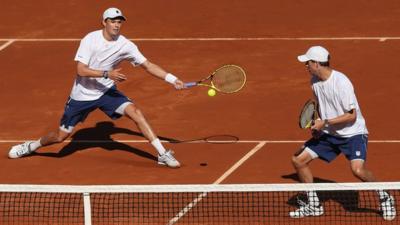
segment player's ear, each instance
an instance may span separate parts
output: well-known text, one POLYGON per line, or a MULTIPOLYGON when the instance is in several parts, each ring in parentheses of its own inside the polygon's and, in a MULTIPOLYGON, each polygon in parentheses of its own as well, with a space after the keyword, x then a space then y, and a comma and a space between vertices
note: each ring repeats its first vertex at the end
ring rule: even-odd
POLYGON ((102 21, 102 24, 105 28, 106 24, 106 20, 108 19, 102 21))

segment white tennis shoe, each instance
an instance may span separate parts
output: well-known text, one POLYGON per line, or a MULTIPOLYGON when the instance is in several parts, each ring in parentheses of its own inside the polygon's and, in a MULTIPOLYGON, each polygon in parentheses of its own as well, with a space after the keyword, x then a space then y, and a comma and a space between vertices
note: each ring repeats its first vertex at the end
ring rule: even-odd
POLYGON ((310 204, 303 203, 297 210, 289 212, 289 216, 292 218, 301 218, 309 216, 319 216, 323 215, 324 211, 323 206, 320 205, 314 206, 310 204))
POLYGON ((395 219, 396 215, 396 210, 394 201, 394 197, 392 196, 390 196, 385 198, 380 201, 381 211, 382 209, 382 215, 384 220, 390 221, 394 219, 395 219))
POLYGON ((30 148, 30 144, 34 143, 32 142, 34 141, 27 141, 27 142, 17 145, 13 146, 9 152, 8 156, 12 159, 19 158, 28 155, 33 152, 30 148))
POLYGON ((170 150, 161 155, 158 155, 158 164, 163 165, 165 165, 171 168, 178 168, 180 167, 180 163, 174 158, 173 154, 174 153, 170 150))

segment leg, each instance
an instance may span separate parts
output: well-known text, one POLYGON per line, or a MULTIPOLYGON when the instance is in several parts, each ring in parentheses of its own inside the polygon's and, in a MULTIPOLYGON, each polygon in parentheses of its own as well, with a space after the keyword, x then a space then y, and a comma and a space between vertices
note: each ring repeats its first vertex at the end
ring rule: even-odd
POLYGON ((60 129, 56 130, 58 131, 54 131, 49 133, 41 138, 40 137, 40 142, 41 146, 47 146, 56 143, 60 143, 64 141, 65 139, 69 137, 71 133, 68 133, 60 129))
POLYGON ((153 141, 158 138, 157 137, 153 131, 142 113, 135 105, 131 104, 130 104, 126 106, 125 111, 124 111, 126 116, 135 122, 137 126, 143 134, 151 143, 153 141))
POLYGON ((376 180, 377 179, 373 176, 372 172, 367 169, 366 168, 364 164, 364 160, 352 160, 351 163, 351 169, 353 173, 353 175, 362 181, 367 182, 375 182, 376 180))
MULTIPOLYGON (((394 197, 390 195, 387 191, 383 190, 377 190, 377 193, 379 197, 382 212, 384 220, 392 220, 395 218, 396 214, 396 210, 394 204, 394 197)), ((366 169, 363 160, 352 160, 351 163, 351 168, 354 175, 361 180, 365 182, 376 182, 376 178, 373 176, 372 172, 366 169)))
POLYGON ((158 152, 158 163, 164 165, 175 168, 180 167, 179 163, 173 156, 171 151, 167 151, 151 128, 141 111, 122 93, 115 89, 110 89, 99 99, 100 109, 104 112, 110 117, 114 119, 119 118, 122 114, 134 121, 138 128, 157 150, 158 152))
MULTIPOLYGON (((307 147, 303 146, 292 158, 292 163, 297 172, 299 178, 302 183, 313 183, 313 176, 310 169, 308 165, 315 157, 309 152, 310 148, 306 150, 307 147)), ((300 206, 297 210, 289 212, 289 216, 292 218, 300 218, 308 216, 318 216, 322 215, 324 211, 322 206, 320 205, 318 197, 316 191, 307 191, 306 194, 307 194, 308 202, 303 202, 302 200, 298 200, 300 206)))
MULTIPOLYGON (((303 183, 312 183, 313 181, 313 176, 311 171, 308 165, 316 156, 315 153, 311 154, 312 150, 307 147, 303 147, 292 157, 292 162, 296 170, 300 180, 303 183)), ((316 192, 314 191, 308 191, 307 194, 308 199, 308 203, 315 206, 319 205, 319 199, 316 192)))
POLYGON ((303 146, 292 158, 292 163, 298 175, 301 182, 304 183, 312 183, 313 181, 313 176, 310 169, 308 165, 313 159, 313 158, 309 152, 304 149, 307 148, 303 146))
POLYGON ((125 107, 124 114, 129 118, 135 122, 137 126, 143 134, 151 143, 156 149, 158 152, 158 163, 162 165, 166 165, 172 168, 176 168, 180 167, 180 164, 173 156, 171 151, 166 151, 166 150, 156 135, 153 131, 142 113, 135 105, 131 104, 130 104, 125 107))
POLYGON ((13 146, 9 153, 9 158, 18 158, 29 154, 33 152, 39 148, 43 146, 47 146, 55 143, 59 143, 65 140, 70 134, 77 123, 84 121, 88 114, 96 108, 96 101, 89 102, 85 101, 76 101, 69 98, 66 103, 65 110, 60 122, 60 128, 56 131, 51 132, 43 137, 36 141, 30 141, 19 145, 13 146))
POLYGON ((13 146, 9 152, 9 158, 19 158, 30 154, 40 148, 40 147, 50 145, 55 143, 59 143, 65 140, 70 134, 61 130, 59 130, 55 132, 51 132, 45 136, 36 141, 28 141, 24 143, 14 146, 13 146))
MULTIPOLYGON (((355 177, 356 177, 362 181, 367 182, 376 182, 376 179, 372 173, 372 172, 367 169, 366 168, 365 164, 367 148, 367 144, 368 138, 364 135, 358 135, 351 138, 347 147, 346 145, 344 151, 346 156, 351 162, 351 169, 355 177)), ((387 191, 383 190, 376 190, 380 200, 380 204, 384 220, 393 220, 396 216, 396 211, 394 197, 390 195, 387 191)))

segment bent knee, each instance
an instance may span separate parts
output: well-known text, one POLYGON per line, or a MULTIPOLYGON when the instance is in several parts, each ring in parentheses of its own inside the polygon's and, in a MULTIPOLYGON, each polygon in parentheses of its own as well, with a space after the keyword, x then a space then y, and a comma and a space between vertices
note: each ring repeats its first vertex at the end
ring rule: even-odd
POLYGON ((297 156, 292 156, 292 159, 291 160, 294 167, 299 168, 303 167, 308 164, 303 160, 302 160, 297 156))
POLYGON ((363 177, 364 173, 365 175, 365 170, 363 168, 359 167, 357 168, 352 168, 352 172, 354 176, 359 177, 363 177))
POLYGON ((355 176, 359 176, 364 174, 366 170, 364 166, 364 165, 363 161, 352 161, 351 164, 351 168, 352 172, 355 176))
POLYGON ((144 120, 144 117, 140 109, 136 107, 131 104, 132 105, 127 106, 125 110, 125 114, 132 119, 136 121, 144 120))
POLYGON ((292 156, 292 160, 291 160, 293 165, 297 168, 301 168, 308 165, 308 163, 312 161, 314 158, 309 152, 305 151, 305 147, 304 146, 299 150, 292 156))

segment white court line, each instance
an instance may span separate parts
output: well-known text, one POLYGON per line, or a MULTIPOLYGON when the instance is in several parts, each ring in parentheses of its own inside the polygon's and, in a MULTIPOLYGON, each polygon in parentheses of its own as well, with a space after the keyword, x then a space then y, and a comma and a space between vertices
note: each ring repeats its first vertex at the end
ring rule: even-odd
MULTIPOLYGON (((106 140, 66 140, 62 142, 65 143, 74 142, 79 143, 110 143, 114 142, 129 143, 147 143, 150 141, 144 140, 122 140, 116 139, 112 141, 106 140)), ((307 140, 240 140, 234 143, 258 143, 263 142, 267 143, 280 144, 301 143, 303 143, 307 140)), ((400 140, 370 140, 367 142, 372 143, 400 143, 400 140)), ((37 138, 31 138, 33 139, 19 140, 0 140, 0 143, 20 143, 25 142, 29 140, 37 140, 37 138)), ((192 142, 184 142, 182 143, 191 144, 197 144, 201 143, 208 144, 207 142, 203 141, 194 141, 192 142)), ((162 140, 161 142, 167 143, 171 143, 168 141, 162 140)), ((181 143, 173 143, 176 144, 183 144, 181 143)))
POLYGON ((14 42, 16 41, 13 39, 9 39, 11 40, 7 40, 7 42, 0 46, 0 51, 1 51, 10 45, 14 42))
POLYGON ((244 156, 238 161, 228 170, 219 178, 212 184, 219 184, 224 180, 230 175, 247 160, 259 150, 267 143, 266 141, 262 141, 252 149, 244 156))
MULTIPOLYGON (((262 141, 252 149, 229 169, 220 177, 212 184, 219 184, 235 171, 238 168, 248 159, 252 156, 268 142, 262 141)), ((178 213, 166 224, 170 225, 174 224, 177 222, 202 200, 203 198, 207 196, 208 192, 204 192, 200 194, 192 201, 192 202, 187 205, 178 213)))
MULTIPOLYGON (((400 37, 393 36, 391 37, 380 36, 380 37, 377 36, 373 37, 213 37, 197 37, 175 38, 130 38, 130 40, 135 41, 153 41, 157 42, 162 41, 271 41, 280 40, 285 41, 283 40, 292 41, 309 41, 332 40, 342 40, 346 41, 351 40, 376 40, 382 42, 389 40, 400 40, 400 37)), ((11 39, 7 38, 0 38, 0 41, 11 41, 9 40, 24 42, 66 42, 71 41, 73 42, 82 40, 79 38, 15 38, 11 39)))

